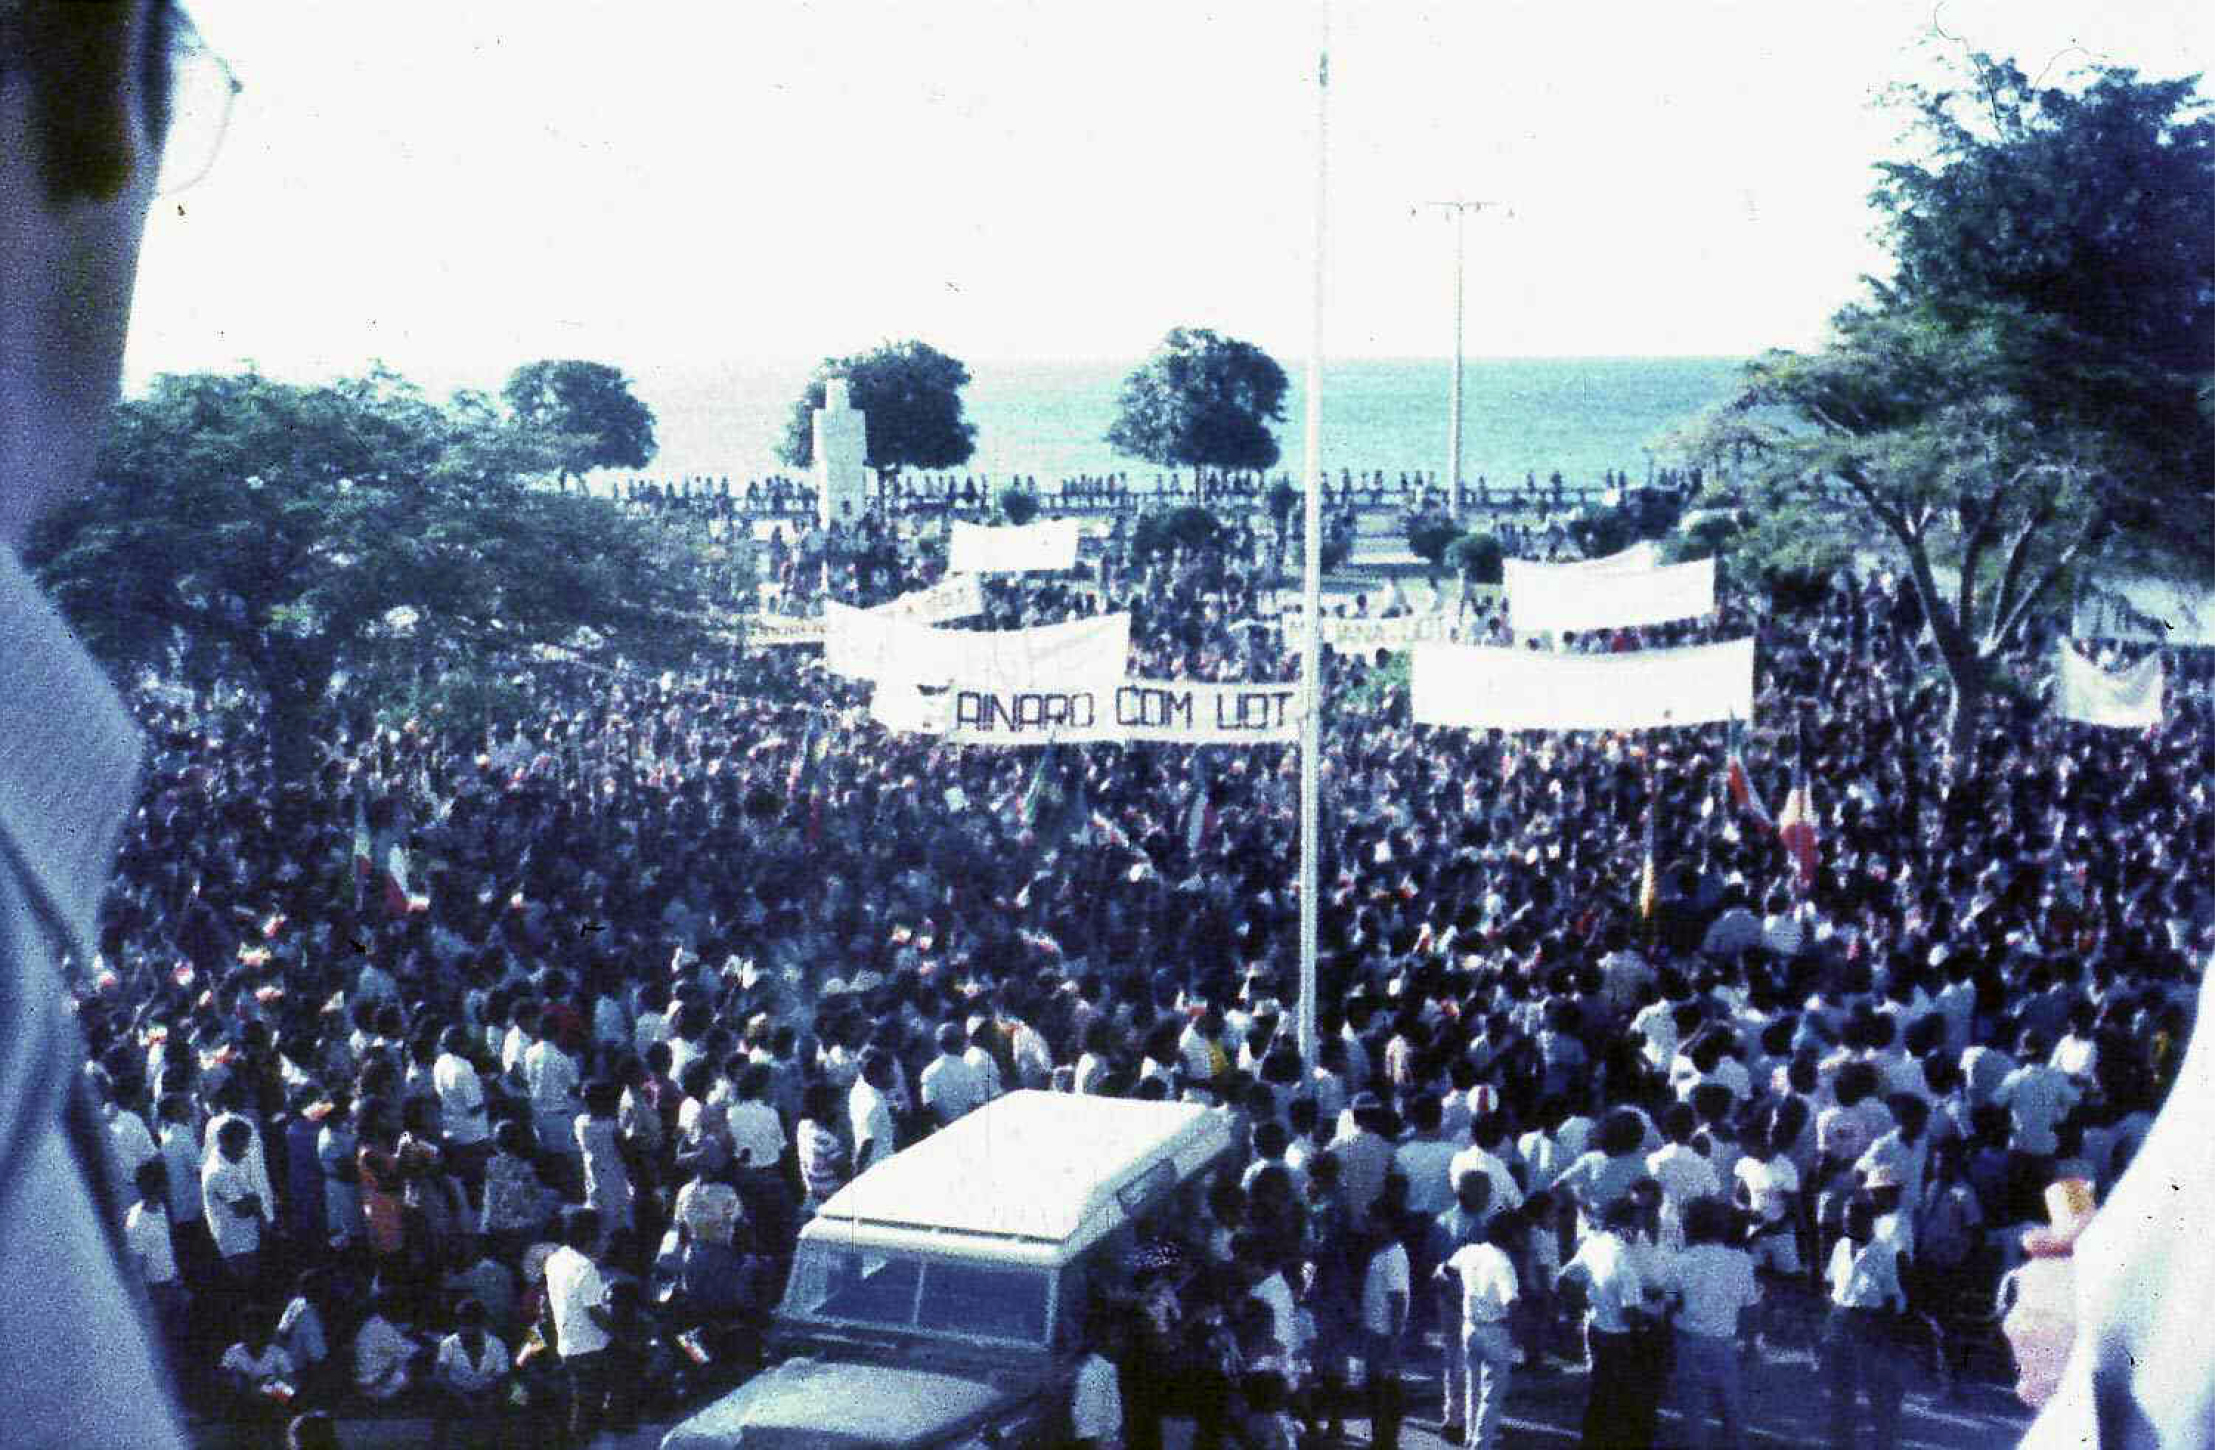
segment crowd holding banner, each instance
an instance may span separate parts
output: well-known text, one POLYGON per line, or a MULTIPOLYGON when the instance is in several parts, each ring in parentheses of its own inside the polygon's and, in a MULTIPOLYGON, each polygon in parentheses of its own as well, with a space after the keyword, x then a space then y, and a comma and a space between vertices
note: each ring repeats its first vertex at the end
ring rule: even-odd
POLYGON ((1443 1371, 1441 1416, 1479 1442, 1537 1379, 1575 1373, 1598 1444, 1691 1440, 1749 1377, 1809 1394, 1806 1361, 1840 1422, 1924 1408, 1940 1382, 1991 1374, 1991 1300, 2054 1177, 2115 1191, 2179 1071, 2215 929, 2206 664, 2173 660, 2149 730, 2084 729, 2029 698, 2056 645, 2050 630, 2008 663, 2026 689, 1997 701, 1958 780, 1928 748, 1944 714, 1911 590, 1849 575, 1799 613, 1725 590, 1705 617, 1517 643, 1509 610, 1456 626, 1486 646, 1414 639, 1412 699, 1362 646, 1325 665, 1319 1062, 1294 1054, 1297 630, 1252 627, 1268 584, 1240 553, 1108 559, 1110 581, 985 578, 974 629, 923 623, 880 605, 946 584, 912 541, 887 535, 825 575, 825 654, 779 646, 654 681, 550 663, 533 678, 528 713, 485 736, 331 719, 313 780, 274 780, 257 716, 158 690, 139 701, 155 747, 98 944, 76 997, 135 1247, 195 1403, 212 1414, 265 1414, 278 1368, 302 1404, 363 1413, 452 1403, 446 1342, 501 1344, 470 1413, 530 1419, 542 1440, 682 1404, 754 1362, 796 1222, 855 1171, 852 1152, 881 1120, 908 1143, 999 1086, 1192 1098, 1236 1115, 1247 1160, 1108 1275, 1085 1323, 1135 1447, 1181 1416, 1213 1435, 1364 1417, 1391 1444, 1404 1354, 1443 1371), (357 824, 408 889, 354 889, 357 824), (610 1319, 605 1346, 584 1332, 584 1295, 610 1319))

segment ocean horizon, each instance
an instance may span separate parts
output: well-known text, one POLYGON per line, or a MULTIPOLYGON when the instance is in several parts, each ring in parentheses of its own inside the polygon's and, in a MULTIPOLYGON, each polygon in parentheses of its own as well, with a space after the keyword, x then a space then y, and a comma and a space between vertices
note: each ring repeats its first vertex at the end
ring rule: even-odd
MULTIPOLYGON (((1464 477, 1503 486, 1559 471, 1570 484, 1596 483, 1611 469, 1643 481, 1660 435, 1729 396, 1743 362, 1734 358, 1470 358, 1464 368, 1464 477)), ((987 360, 969 364, 973 382, 964 392, 965 416, 977 426, 975 454, 958 475, 1035 477, 1041 483, 1121 472, 1141 482, 1164 470, 1117 454, 1103 441, 1132 360, 987 360)), ((647 367, 633 373, 636 393, 656 413, 659 453, 648 467, 596 474, 595 485, 634 477, 671 481, 688 477, 743 480, 793 472, 774 460, 787 420, 814 364, 795 361, 647 367)), ((1325 364, 1322 463, 1331 473, 1446 471, 1451 360, 1429 359, 1353 359, 1325 364)), ((1281 452, 1275 471, 1297 473, 1303 464, 1304 376, 1294 362, 1282 421, 1272 428, 1281 452)))

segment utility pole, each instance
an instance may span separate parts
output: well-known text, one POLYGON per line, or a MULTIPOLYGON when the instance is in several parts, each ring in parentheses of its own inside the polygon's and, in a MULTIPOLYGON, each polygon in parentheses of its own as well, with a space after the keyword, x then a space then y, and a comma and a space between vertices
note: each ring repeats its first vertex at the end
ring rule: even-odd
POLYGON ((1317 1026, 1319 903, 1319 846, 1321 714, 1320 596, 1322 537, 1321 493, 1326 475, 1321 460, 1322 360, 1324 340, 1328 178, 1328 113, 1332 0, 1319 0, 1315 74, 1315 164, 1310 333, 1304 393, 1304 526, 1299 825, 1299 888, 1300 932, 1297 1041, 1304 1069, 1312 1073, 1320 1059, 1317 1026))
POLYGON ((1450 511, 1459 517, 1462 479, 1464 379, 1463 330, 1465 285, 1465 221, 1468 214, 1488 209, 1503 210, 1508 204, 1495 200, 1452 199, 1425 202, 1420 205, 1451 215, 1455 230, 1454 275, 1454 354, 1449 425, 1447 482, 1450 511))

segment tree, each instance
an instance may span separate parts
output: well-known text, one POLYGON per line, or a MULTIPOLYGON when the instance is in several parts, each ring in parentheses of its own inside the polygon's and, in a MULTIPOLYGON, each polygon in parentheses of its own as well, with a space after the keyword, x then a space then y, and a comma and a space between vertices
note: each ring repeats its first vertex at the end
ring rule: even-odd
POLYGON ((1405 522, 1405 536, 1411 552, 1434 568, 1442 562, 1448 547, 1461 533, 1459 526, 1444 510, 1426 510, 1408 516, 1405 522))
POLYGON ((586 656, 657 668, 688 661, 704 643, 693 577, 662 534, 603 500, 529 487, 552 463, 548 436, 503 416, 483 394, 465 394, 441 408, 399 377, 382 372, 309 388, 248 375, 165 376, 118 409, 89 491, 37 530, 25 556, 90 646, 119 675, 145 666, 165 671, 181 656, 203 681, 224 677, 256 688, 267 712, 280 776, 298 779, 311 763, 316 718, 341 670, 366 694, 417 686, 428 676, 504 672, 529 665, 536 647, 570 645, 586 656))
POLYGON ((1140 563, 1157 554, 1168 553, 1180 548, 1196 553, 1221 549, 1227 541, 1229 531, 1221 519, 1209 508, 1195 503, 1172 508, 1150 510, 1139 518, 1132 535, 1132 554, 1140 563))
POLYGON ((1266 470, 1279 460, 1279 447, 1268 425, 1283 420, 1283 400, 1289 385, 1282 367, 1254 345, 1220 336, 1211 330, 1178 328, 1171 330, 1153 356, 1125 379, 1115 420, 1105 438, 1117 451, 1161 466, 1245 470, 1266 470))
POLYGON ((1039 511, 1039 502, 1035 494, 1026 488, 1011 484, 1002 488, 997 495, 997 503, 1000 511, 1009 524, 1020 527, 1030 522, 1039 511))
POLYGON ((1497 586, 1502 582, 1504 550, 1494 534, 1483 531, 1470 531, 1453 540, 1445 550, 1445 560, 1460 576, 1465 587, 1471 583, 1497 586))
POLYGON ((657 452, 654 413, 632 394, 630 380, 617 369, 604 364, 578 360, 540 360, 515 369, 502 393, 519 422, 560 438, 555 446, 558 483, 565 492, 569 478, 599 467, 644 467, 657 452))
POLYGON ((2026 623, 2093 563, 2205 571, 2215 522, 2215 433, 2198 399, 2215 367, 2215 124, 2189 82, 2139 82, 2131 71, 2100 67, 2078 93, 2034 87, 2013 64, 1972 56, 1964 91, 1901 90, 1922 157, 1882 163, 1875 201, 1896 271, 1834 317, 1830 344, 1810 355, 1775 350, 1749 365, 1741 394, 1696 427, 1682 445, 1696 462, 1750 465, 1735 498, 1755 519, 1731 544, 1772 572, 1875 546, 1911 580, 1945 665, 1953 695, 1947 754, 1956 774, 1968 770, 2000 655, 2021 640, 2026 623))
POLYGON ((865 354, 823 360, 795 403, 779 452, 780 460, 794 469, 813 466, 812 416, 824 403, 828 379, 846 378, 850 403, 865 413, 866 463, 883 477, 895 476, 902 468, 938 469, 958 467, 970 460, 975 448, 975 426, 964 419, 961 391, 972 379, 964 364, 920 341, 888 342, 865 354))

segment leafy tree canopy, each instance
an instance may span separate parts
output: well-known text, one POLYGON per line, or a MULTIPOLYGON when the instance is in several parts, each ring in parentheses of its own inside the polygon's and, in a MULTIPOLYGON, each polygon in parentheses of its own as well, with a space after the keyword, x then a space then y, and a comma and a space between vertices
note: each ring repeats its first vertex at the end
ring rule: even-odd
POLYGON ((2140 81, 2132 71, 2098 67, 2076 91, 2036 87, 2013 63, 1971 56, 1958 91, 1898 90, 1910 117, 1911 159, 1881 162, 1875 200, 1896 270, 1834 319, 1831 343, 1816 353, 1771 352, 1748 366, 1742 393, 1679 440, 1690 459, 1723 468, 1735 484, 1702 503, 1751 522, 1730 544, 1763 572, 1791 571, 1869 549, 1912 580, 1954 687, 1953 758, 1966 762, 1995 658, 2078 571, 2094 563, 2204 572, 2215 555, 2215 433, 2202 402, 2215 361, 2215 126, 2192 81, 2140 81))
POLYGON ((683 662, 705 642, 691 623, 702 615, 660 534, 601 500, 528 486, 552 467, 549 436, 503 415, 484 394, 463 394, 441 407, 397 375, 382 371, 313 388, 279 383, 254 374, 166 376, 118 408, 89 491, 37 530, 26 557, 94 651, 119 673, 147 666, 257 686, 271 713, 282 773, 305 769, 312 721, 339 670, 371 693, 430 672, 500 671, 527 664, 541 645, 654 667, 683 662))
POLYGON ((1157 554, 1168 553, 1180 548, 1196 552, 1220 549, 1226 545, 1230 531, 1214 511, 1200 504, 1188 504, 1171 508, 1148 511, 1139 518, 1132 535, 1132 551, 1135 558, 1143 561, 1157 554))
POLYGON ((539 360, 515 369, 502 393, 519 422, 558 437, 553 445, 558 476, 565 488, 568 479, 599 467, 644 467, 657 452, 654 414, 632 392, 630 380, 617 368, 584 360, 539 360))
POLYGON ((813 466, 812 416, 824 403, 827 380, 838 376, 847 379, 850 403, 865 412, 866 464, 886 475, 905 468, 936 469, 959 467, 974 454, 976 426, 964 419, 961 391, 972 379, 964 364, 918 340, 884 343, 869 353, 826 359, 817 367, 795 405, 777 456, 794 469, 813 466))
POLYGON ((1497 586, 1502 582, 1504 551, 1498 539, 1491 532, 1471 530, 1452 540, 1445 550, 1445 561, 1468 582, 1497 586))
POLYGON ((999 510, 1009 523, 1020 527, 1028 523, 1037 515, 1040 506, 1038 498, 1031 490, 1011 484, 1001 489, 996 497, 999 510))
POLYGON ((1252 344, 1220 336, 1209 329, 1173 329, 1153 356, 1127 377, 1107 440, 1117 451, 1161 466, 1255 470, 1273 467, 1281 455, 1269 423, 1282 421, 1288 377, 1275 361, 1252 344))

